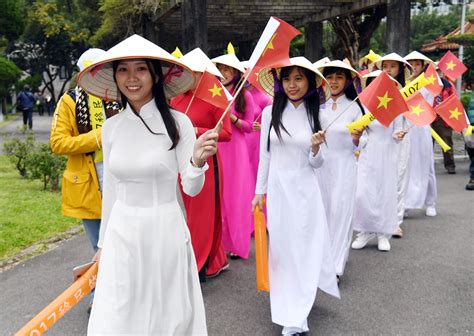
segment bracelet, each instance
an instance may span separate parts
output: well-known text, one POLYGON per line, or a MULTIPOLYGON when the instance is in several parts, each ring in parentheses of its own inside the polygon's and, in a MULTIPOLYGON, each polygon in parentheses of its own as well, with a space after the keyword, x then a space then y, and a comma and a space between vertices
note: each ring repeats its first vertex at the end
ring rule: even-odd
POLYGON ((192 158, 191 156, 190 161, 191 165, 195 168, 203 168, 206 162, 204 162, 202 166, 200 166, 194 163, 192 158))
POLYGON ((240 120, 237 116, 235 120, 236 121, 234 121, 231 123, 235 125, 239 120, 240 120))

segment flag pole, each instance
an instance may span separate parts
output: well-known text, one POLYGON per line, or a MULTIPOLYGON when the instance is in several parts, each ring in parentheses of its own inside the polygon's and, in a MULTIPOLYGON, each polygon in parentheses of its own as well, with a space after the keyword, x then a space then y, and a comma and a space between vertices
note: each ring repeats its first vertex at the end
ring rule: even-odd
POLYGON ((195 96, 194 92, 193 95, 188 105, 184 114, 187 115, 191 105, 192 105, 193 102, 195 97, 195 96))
POLYGON ((241 81, 239 87, 238 85, 237 89, 227 107, 223 113, 222 114, 215 126, 214 129, 215 130, 219 124, 220 123, 222 122, 225 116, 229 111, 236 98, 239 94, 243 88, 245 83, 247 80, 251 72, 249 70, 245 76, 244 75, 244 80, 241 81))
POLYGON ((324 130, 323 132, 326 132, 330 126, 334 124, 348 109, 352 106, 359 97, 358 95, 355 99, 353 99, 351 103, 338 115, 336 117, 324 130))
MULTIPOLYGON (((464 34, 465 28, 464 29, 465 24, 466 10, 466 4, 467 0, 462 0, 462 10, 461 19, 460 34, 464 34)), ((457 80, 456 87, 457 91, 457 95, 458 94, 460 98, 461 96, 462 76, 462 74, 457 80)), ((461 62, 463 62, 464 54, 464 45, 461 43, 459 46, 459 51, 458 55, 461 62)))

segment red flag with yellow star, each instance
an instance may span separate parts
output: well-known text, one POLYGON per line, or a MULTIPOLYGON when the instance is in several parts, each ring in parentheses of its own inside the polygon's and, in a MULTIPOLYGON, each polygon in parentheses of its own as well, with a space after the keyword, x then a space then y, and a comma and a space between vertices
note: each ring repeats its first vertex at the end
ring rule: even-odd
POLYGON ((429 125, 436 119, 436 114, 434 110, 430 104, 426 101, 421 93, 418 91, 407 98, 406 102, 409 108, 409 111, 402 114, 415 125, 419 127, 429 125))
POLYGON ((363 92, 359 94, 358 98, 382 125, 388 127, 393 120, 400 114, 409 110, 409 109, 406 103, 398 89, 395 83, 385 72, 382 72, 363 92))
POLYGON ((454 81, 458 78, 465 72, 467 71, 467 67, 449 50, 440 60, 438 63, 438 66, 447 77, 452 81, 454 81))
POLYGON ((302 34, 299 30, 282 20, 275 17, 271 17, 250 58, 249 63, 249 69, 257 68, 266 68, 286 66, 291 64, 289 58, 290 44, 294 37, 302 34))
POLYGON ((435 97, 439 95, 442 91, 443 87, 441 82, 436 71, 436 70, 432 64, 430 64, 427 68, 425 72, 425 77, 428 82, 428 84, 424 87, 431 95, 435 97))
POLYGON ((227 95, 226 90, 216 76, 206 71, 205 70, 194 93, 195 96, 213 105, 225 110, 229 104, 229 100, 227 95))
POLYGON ((457 132, 460 132, 468 126, 464 108, 462 104, 459 100, 455 94, 453 94, 435 108, 436 113, 438 113, 441 117, 451 128, 457 132))

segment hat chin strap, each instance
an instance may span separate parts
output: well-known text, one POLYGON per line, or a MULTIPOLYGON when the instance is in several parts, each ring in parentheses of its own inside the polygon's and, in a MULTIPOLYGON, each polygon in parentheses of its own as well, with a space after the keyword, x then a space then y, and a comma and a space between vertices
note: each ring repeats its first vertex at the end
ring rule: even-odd
POLYGON ((307 98, 308 97, 312 96, 313 95, 317 92, 317 89, 313 89, 315 90, 312 90, 308 92, 303 96, 297 99, 292 99, 288 97, 289 100, 293 102, 298 102, 307 98))
POLYGON ((331 95, 333 97, 337 97, 341 95, 349 86, 350 85, 352 85, 354 81, 354 78, 351 78, 342 89, 338 92, 333 94, 332 92, 331 95))

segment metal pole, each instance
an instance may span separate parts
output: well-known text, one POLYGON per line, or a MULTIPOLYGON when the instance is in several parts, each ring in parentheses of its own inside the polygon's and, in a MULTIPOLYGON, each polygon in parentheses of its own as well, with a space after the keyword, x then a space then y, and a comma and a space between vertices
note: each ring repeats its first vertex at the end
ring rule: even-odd
MULTIPOLYGON (((461 0, 462 2, 462 12, 461 21, 460 34, 464 34, 465 19, 466 13, 466 6, 467 0, 461 0)), ((461 96, 461 91, 462 77, 463 76, 459 77, 457 83, 456 82, 456 87, 459 97, 461 96)), ((458 56, 461 62, 463 61, 464 47, 461 43, 459 49, 459 54, 458 56)))

